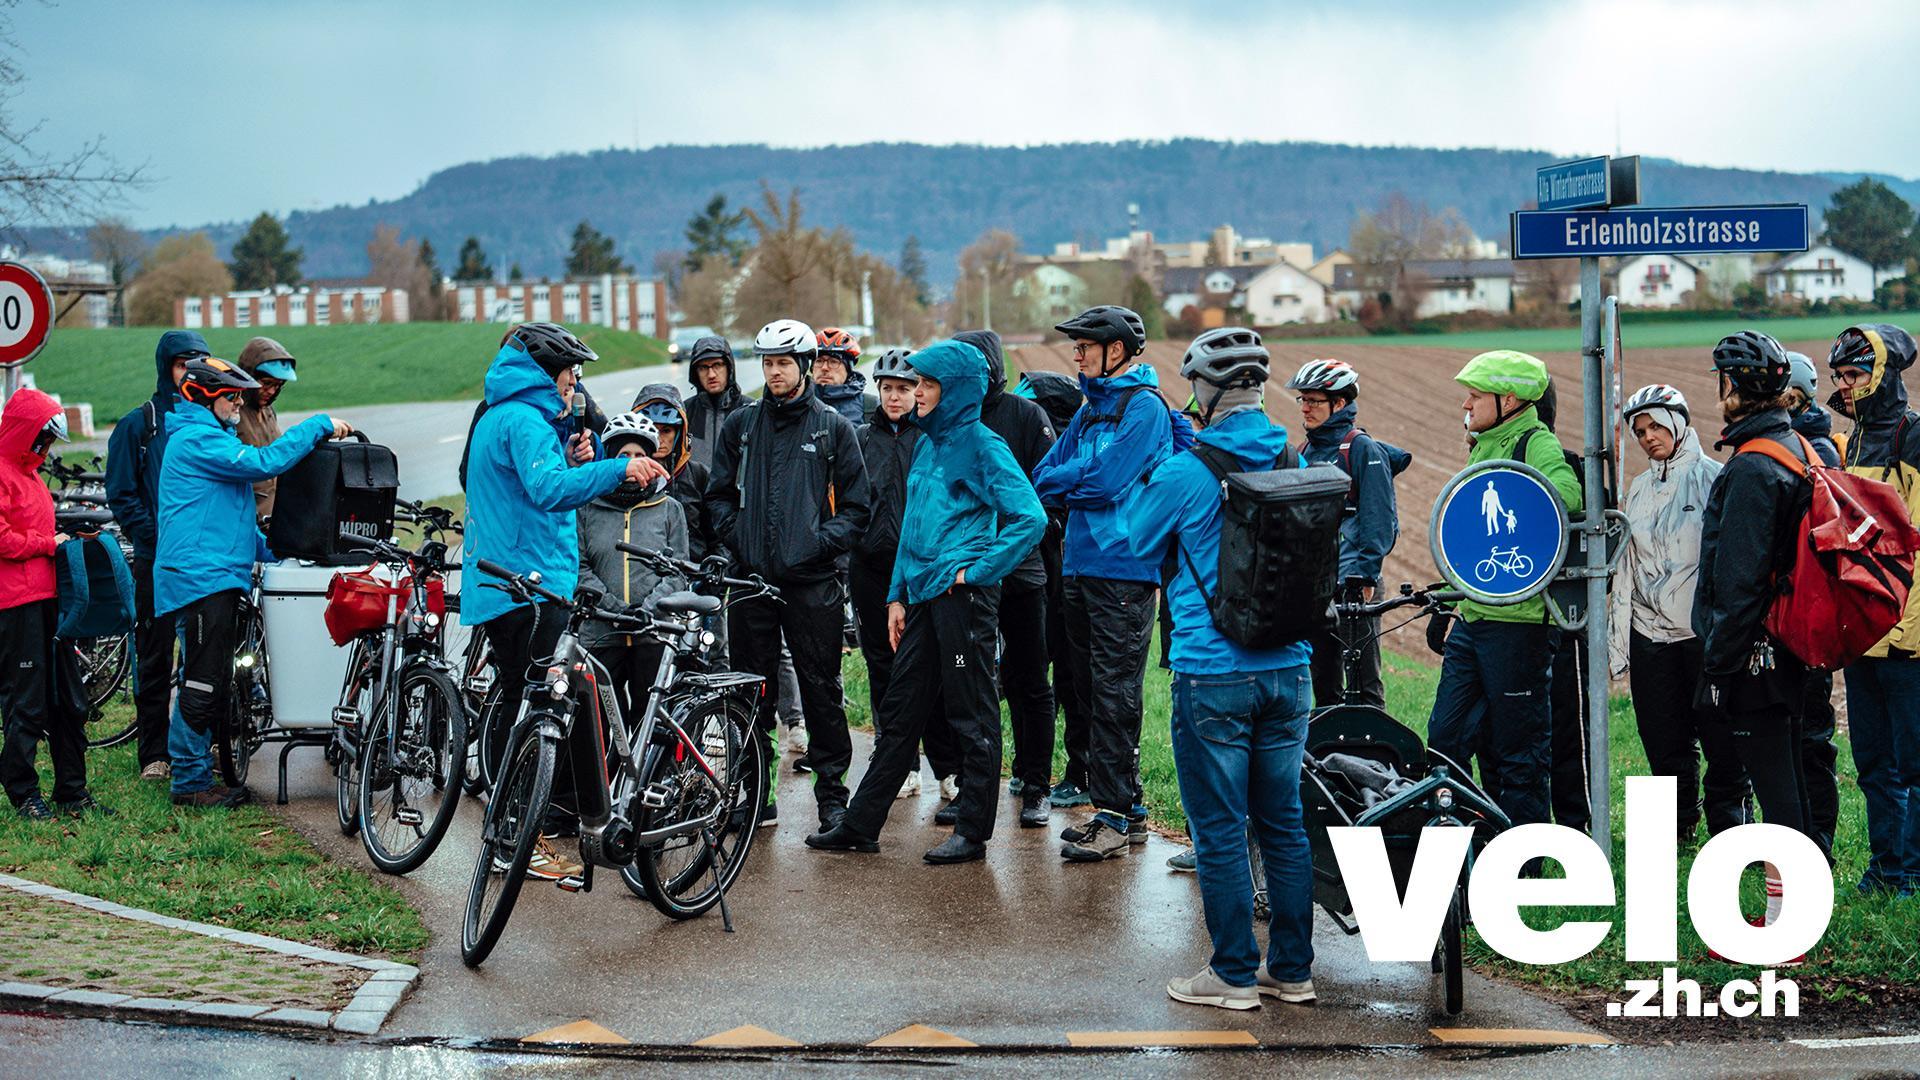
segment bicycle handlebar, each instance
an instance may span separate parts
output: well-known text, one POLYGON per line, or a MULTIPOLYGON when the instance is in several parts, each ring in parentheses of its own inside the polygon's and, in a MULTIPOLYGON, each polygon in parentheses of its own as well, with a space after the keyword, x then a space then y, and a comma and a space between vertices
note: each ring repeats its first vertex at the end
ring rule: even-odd
POLYGON ((705 585, 748 590, 779 600, 781 596, 780 589, 769 584, 760 575, 751 575, 745 579, 725 577, 723 573, 727 561, 724 556, 715 555, 698 564, 622 541, 615 544, 616 549, 636 558, 662 573, 676 573, 705 585))
POLYGON ((373 553, 385 561, 406 564, 417 562, 426 564, 428 570, 443 573, 457 568, 444 560, 444 546, 434 542, 423 544, 421 549, 410 552, 391 543, 367 537, 344 534, 338 538, 343 546, 373 553), (436 553, 426 550, 429 545, 442 547, 442 552, 436 553))
POLYGON ((1398 595, 1386 600, 1370 602, 1350 601, 1335 601, 1335 613, 1352 618, 1372 618, 1403 607, 1418 606, 1436 611, 1443 605, 1465 599, 1465 594, 1457 590, 1449 590, 1439 583, 1423 589, 1413 590, 1409 585, 1398 595))

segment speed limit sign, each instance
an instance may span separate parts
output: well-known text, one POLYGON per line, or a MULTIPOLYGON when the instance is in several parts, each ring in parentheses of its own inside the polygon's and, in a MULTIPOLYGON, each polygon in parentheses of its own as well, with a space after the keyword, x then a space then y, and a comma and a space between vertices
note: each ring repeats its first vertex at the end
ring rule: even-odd
POLYGON ((54 320, 52 295, 44 279, 32 269, 17 263, 0 261, 0 368, 15 368, 32 359, 46 343, 54 320))

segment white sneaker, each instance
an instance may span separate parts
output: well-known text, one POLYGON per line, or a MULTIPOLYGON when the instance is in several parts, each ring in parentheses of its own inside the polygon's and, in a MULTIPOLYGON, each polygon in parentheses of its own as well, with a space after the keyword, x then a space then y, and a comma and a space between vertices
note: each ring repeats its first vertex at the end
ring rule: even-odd
POLYGON ((940 778, 940 789, 942 798, 950 802, 957 799, 959 792, 957 776, 948 776, 940 778))
POLYGON ((787 727, 784 740, 784 753, 791 757, 803 757, 808 752, 810 741, 807 729, 804 725, 797 724, 787 727))
POLYGON ((917 797, 921 791, 922 780, 920 771, 916 769, 907 776, 896 795, 896 799, 901 799, 913 797, 917 797))
POLYGON ((1256 970, 1256 988, 1259 995, 1273 997, 1290 1004, 1315 1004, 1316 994, 1311 978, 1298 982, 1278 981, 1269 972, 1263 961, 1256 970))

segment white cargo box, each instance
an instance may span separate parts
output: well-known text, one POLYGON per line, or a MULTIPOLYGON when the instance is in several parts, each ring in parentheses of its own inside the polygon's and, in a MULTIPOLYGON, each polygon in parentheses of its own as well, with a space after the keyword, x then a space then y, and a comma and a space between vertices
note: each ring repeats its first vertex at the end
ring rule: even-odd
POLYGON ((261 600, 275 727, 291 729, 329 728, 345 675, 350 649, 333 645, 324 622, 327 586, 336 572, 351 572, 356 568, 318 566, 295 559, 267 565, 263 570, 261 600))

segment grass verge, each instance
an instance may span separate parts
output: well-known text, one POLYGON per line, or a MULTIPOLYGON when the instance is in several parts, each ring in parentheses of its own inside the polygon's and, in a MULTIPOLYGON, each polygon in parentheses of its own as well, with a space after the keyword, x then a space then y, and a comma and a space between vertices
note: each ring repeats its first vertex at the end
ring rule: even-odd
MULTIPOLYGON (((89 784, 97 800, 116 811, 116 816, 34 823, 0 810, 0 870, 76 892, 167 915, 348 951, 411 960, 423 949, 429 936, 419 915, 395 890, 356 866, 332 862, 258 804, 231 810, 193 810, 171 806, 165 783, 139 781, 135 746, 130 743, 88 753, 89 784)), ((39 756, 43 792, 51 792, 51 768, 44 747, 39 756)), ((131 705, 116 702, 107 707, 130 715, 131 705)))

